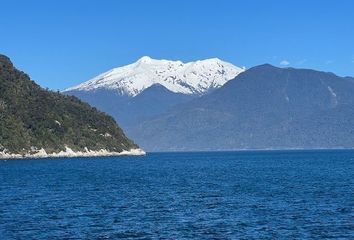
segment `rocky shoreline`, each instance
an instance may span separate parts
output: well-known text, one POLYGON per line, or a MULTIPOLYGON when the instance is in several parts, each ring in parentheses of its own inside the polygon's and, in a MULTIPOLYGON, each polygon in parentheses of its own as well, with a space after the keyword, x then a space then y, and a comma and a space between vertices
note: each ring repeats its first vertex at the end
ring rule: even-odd
POLYGON ((138 148, 127 150, 120 152, 113 152, 103 149, 96 151, 85 149, 85 151, 74 151, 66 146, 66 151, 61 151, 57 153, 48 153, 43 149, 38 150, 34 152, 23 154, 10 153, 5 150, 2 152, 0 152, 0 160, 17 159, 21 159, 42 158, 59 158, 82 157, 95 157, 118 156, 141 156, 146 154, 142 149, 138 148))

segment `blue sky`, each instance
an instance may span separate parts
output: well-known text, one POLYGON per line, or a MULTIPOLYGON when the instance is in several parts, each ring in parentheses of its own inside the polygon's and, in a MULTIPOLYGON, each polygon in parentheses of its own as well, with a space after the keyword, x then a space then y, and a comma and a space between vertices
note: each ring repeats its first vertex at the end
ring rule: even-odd
POLYGON ((196 0, 160 1, 156 0, 144 1, 138 0, 120 1, 99 0, 95 1, 65 0, 45 0, 20 1, 1 1, 0 30, 0 53, 8 55, 18 68, 26 72, 41 86, 56 90, 65 88, 87 80, 96 75, 111 68, 131 63, 146 54, 154 58, 188 61, 216 57, 247 68, 264 63, 270 63, 277 66, 287 66, 331 71, 342 76, 354 76, 354 1, 322 0, 293 1, 267 0, 245 0, 241 1, 233 0, 196 0))

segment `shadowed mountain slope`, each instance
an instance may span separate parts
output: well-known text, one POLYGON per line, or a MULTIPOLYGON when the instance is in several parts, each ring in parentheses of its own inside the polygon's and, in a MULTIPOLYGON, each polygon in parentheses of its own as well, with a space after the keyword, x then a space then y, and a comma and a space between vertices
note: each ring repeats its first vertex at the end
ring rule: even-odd
POLYGON ((163 115, 144 122, 133 128, 128 129, 129 134, 140 144, 147 149, 155 151, 178 150, 219 150, 242 149, 274 149, 297 148, 354 148, 354 83, 353 78, 343 78, 330 73, 304 69, 279 68, 266 64, 249 69, 210 94, 201 97, 179 106, 163 115))

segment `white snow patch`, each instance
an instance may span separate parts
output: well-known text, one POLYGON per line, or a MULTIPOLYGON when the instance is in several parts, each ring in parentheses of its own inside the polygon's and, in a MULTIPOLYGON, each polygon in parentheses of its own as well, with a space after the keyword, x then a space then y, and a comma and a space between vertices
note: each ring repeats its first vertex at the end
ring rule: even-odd
POLYGON ((328 89, 333 97, 337 97, 337 95, 336 94, 330 86, 328 86, 328 89))
POLYGON ((328 89, 331 95, 331 105, 334 107, 338 105, 337 95, 334 91, 329 85, 328 88, 328 89))

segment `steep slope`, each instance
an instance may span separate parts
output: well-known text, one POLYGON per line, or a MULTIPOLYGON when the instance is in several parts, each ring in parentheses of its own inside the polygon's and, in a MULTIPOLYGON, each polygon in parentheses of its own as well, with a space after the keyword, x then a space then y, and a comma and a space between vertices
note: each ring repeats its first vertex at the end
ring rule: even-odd
MULTIPOLYGON (((77 156, 84 155, 119 155, 119 153, 127 153, 132 149, 138 149, 137 145, 127 138, 111 117, 94 109, 87 104, 82 102, 75 97, 67 96, 57 93, 44 90, 36 84, 24 73, 15 69, 9 58, 0 54, 0 158, 12 157, 29 156, 37 154, 37 156, 66 156, 73 155, 77 156)), ((139 149, 136 153, 142 153, 139 149)))
POLYGON ((135 138, 137 142, 149 150, 215 150, 238 149, 299 148, 354 148, 354 95, 353 97, 354 83, 352 78, 342 78, 330 73, 309 70, 288 68, 284 69, 274 67, 270 65, 261 65, 248 70, 209 95, 203 96, 175 109, 164 115, 145 122, 136 127, 129 129, 130 136, 135 138))

